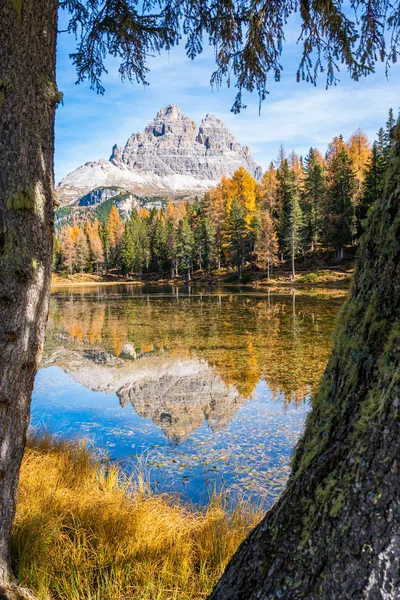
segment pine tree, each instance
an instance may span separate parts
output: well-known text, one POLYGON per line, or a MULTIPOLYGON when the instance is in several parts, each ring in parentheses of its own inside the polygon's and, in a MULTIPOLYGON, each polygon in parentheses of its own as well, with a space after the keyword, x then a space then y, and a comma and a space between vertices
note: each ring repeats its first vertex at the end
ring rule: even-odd
POLYGON ((294 279, 296 275, 295 270, 295 258, 301 251, 303 247, 303 239, 304 225, 303 216, 299 201, 297 194, 294 194, 291 199, 290 204, 290 210, 288 216, 288 221, 285 233, 285 241, 287 250, 291 258, 292 270, 292 275, 294 279))
POLYGON ((241 278, 242 269, 248 249, 248 229, 246 221, 246 211, 236 198, 233 201, 231 210, 226 222, 226 248, 232 264, 236 266, 239 278, 241 278))
POLYGON ((387 165, 389 160, 389 159, 393 141, 391 137, 391 129, 396 125, 396 120, 394 116, 394 112, 391 107, 388 112, 388 120, 387 120, 384 132, 384 154, 387 165))
POLYGON ((153 229, 151 239, 151 256, 158 274, 162 275, 168 260, 168 238, 167 225, 165 215, 160 215, 153 221, 153 229))
POLYGON ((278 191, 279 202, 282 208, 281 211, 281 216, 277 233, 278 237, 279 246, 282 258, 285 250, 287 249, 287 245, 286 241, 290 224, 290 216, 292 208, 292 203, 294 198, 298 193, 298 189, 295 172, 291 171, 287 160, 284 159, 282 165, 277 174, 279 184, 278 191))
POLYGON ((214 262, 215 254, 215 237, 216 239, 215 231, 212 224, 210 219, 207 217, 203 217, 201 221, 200 228, 200 236, 198 242, 201 249, 202 257, 202 262, 208 276, 210 273, 211 266, 214 262))
POLYGON ((343 144, 338 146, 337 152, 331 155, 328 167, 328 183, 326 207, 326 240, 329 245, 336 249, 338 258, 343 258, 344 252, 344 246, 352 243, 355 233, 355 212, 353 202, 353 198, 357 188, 355 180, 355 174, 348 153, 347 147, 343 144))
POLYGON ((374 202, 378 200, 383 192, 384 178, 386 170, 385 157, 383 153, 380 149, 378 143, 374 142, 371 155, 367 163, 363 185, 361 199, 357 216, 357 218, 359 225, 359 233, 363 232, 362 221, 366 218, 368 210, 374 202))
POLYGON ((135 270, 135 251, 132 236, 131 227, 128 221, 125 225, 125 227, 121 245, 121 262, 122 272, 127 275, 135 270))
POLYGON ((194 251, 194 235, 186 217, 179 222, 177 233, 176 255, 179 267, 186 275, 186 280, 190 281, 191 277, 191 273, 194 251))
POLYGON ((166 226, 167 248, 167 254, 170 265, 171 273, 171 277, 173 278, 178 275, 177 248, 177 231, 178 227, 174 212, 171 208, 166 215, 166 226))
POLYGON ((87 237, 83 230, 80 228, 76 240, 75 260, 76 268, 82 272, 88 268, 90 255, 88 242, 87 237))
POLYGON ((257 264, 263 269, 267 269, 268 281, 270 278, 270 271, 272 266, 277 264, 278 260, 278 252, 279 248, 275 225, 270 213, 267 210, 263 215, 261 228, 255 246, 255 250, 257 257, 257 264))
POLYGON ((326 187, 322 156, 321 156, 317 149, 311 148, 304 162, 304 168, 305 172, 302 193, 302 203, 307 239, 305 240, 311 244, 311 251, 315 251, 316 245, 320 238, 322 229, 322 218, 323 204, 326 191, 326 187))

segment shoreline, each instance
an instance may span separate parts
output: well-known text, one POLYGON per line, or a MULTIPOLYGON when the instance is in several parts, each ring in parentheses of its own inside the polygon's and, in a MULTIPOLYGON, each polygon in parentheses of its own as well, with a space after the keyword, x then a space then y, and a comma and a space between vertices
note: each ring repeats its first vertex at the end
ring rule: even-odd
POLYGON ((279 272, 270 280, 262 273, 246 271, 240 281, 234 274, 220 274, 207 277, 203 274, 199 275, 195 274, 189 283, 184 277, 172 278, 159 278, 145 277, 141 279, 129 279, 119 276, 113 277, 109 275, 105 277, 88 274, 75 274, 71 278, 63 277, 58 274, 53 274, 51 286, 51 291, 64 287, 114 286, 118 285, 143 287, 148 286, 208 286, 213 287, 220 286, 237 287, 253 289, 263 289, 268 290, 301 288, 305 289, 326 288, 339 288, 348 291, 352 277, 353 268, 345 270, 317 270, 300 271, 294 280, 288 272, 279 272))

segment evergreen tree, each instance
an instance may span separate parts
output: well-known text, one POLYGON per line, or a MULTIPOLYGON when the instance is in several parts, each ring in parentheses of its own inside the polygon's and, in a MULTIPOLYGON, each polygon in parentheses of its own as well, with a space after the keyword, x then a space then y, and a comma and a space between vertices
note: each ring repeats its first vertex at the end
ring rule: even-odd
POLYGON ((290 208, 287 225, 285 233, 285 241, 287 250, 291 258, 292 270, 293 279, 296 275, 295 270, 295 258, 300 253, 303 248, 303 239, 304 225, 303 216, 299 201, 297 194, 294 194, 290 201, 290 208))
POLYGON ((268 281, 270 278, 270 271, 272 266, 278 263, 277 257, 279 248, 275 225, 270 213, 266 211, 263 216, 261 228, 255 246, 255 250, 257 257, 257 264, 263 269, 267 269, 268 281))
POLYGON ((231 261, 234 266, 236 266, 239 278, 241 277, 242 269, 248 249, 248 229, 246 221, 246 212, 244 208, 235 197, 233 201, 231 210, 226 222, 226 228, 227 250, 231 261))
POLYGON ((357 218, 359 225, 359 232, 362 233, 362 222, 366 217, 368 210, 373 203, 379 199, 383 191, 384 178, 386 170, 385 158, 384 153, 380 150, 379 143, 374 142, 371 155, 367 163, 361 198, 357 218))
POLYGON ((131 272, 134 271, 136 266, 135 261, 135 250, 132 237, 131 227, 128 221, 125 226, 121 247, 121 262, 122 272, 127 275, 131 272))
POLYGON ((201 261, 200 268, 204 267, 209 276, 211 267, 214 261, 215 253, 215 231, 212 225, 211 220, 207 217, 203 217, 200 222, 200 224, 195 233, 198 231, 198 236, 195 235, 196 249, 197 256, 201 256, 200 263, 201 261))
POLYGON ((322 157, 316 149, 311 148, 304 162, 304 178, 302 194, 302 203, 306 232, 306 242, 311 243, 311 251, 315 251, 316 245, 320 238, 322 227, 322 218, 323 204, 326 188, 322 157))
POLYGON ((352 243, 355 235, 355 214, 353 202, 353 197, 356 191, 356 187, 355 174, 346 147, 343 143, 331 157, 328 168, 328 184, 326 208, 326 240, 329 245, 336 249, 338 258, 343 258, 344 252, 344 246, 352 243))
POLYGON ((194 251, 195 242, 193 233, 187 218, 181 219, 178 226, 177 235, 176 255, 179 267, 186 275, 186 280, 190 281, 191 277, 191 273, 194 251))
POLYGON ((110 265, 110 257, 111 257, 109 241, 108 236, 108 231, 107 222, 102 222, 99 228, 99 235, 101 240, 103 251, 105 267, 108 269, 110 265))
POLYGON ((391 107, 388 112, 388 120, 387 120, 384 132, 384 153, 386 164, 387 165, 389 160, 391 149, 393 142, 391 135, 391 129, 396 125, 396 120, 394 116, 394 112, 391 107))
POLYGON ((173 278, 178 275, 177 247, 177 224, 173 214, 169 214, 167 217, 166 226, 167 248, 167 254, 170 265, 171 273, 171 277, 173 278))
POLYGON ((228 178, 223 177, 219 185, 204 196, 204 200, 205 214, 212 226, 215 233, 215 256, 218 268, 221 268, 221 261, 223 254, 223 238, 224 226, 226 215, 226 206, 227 202, 226 193, 226 186, 224 183, 228 178))
POLYGON ((280 251, 283 260, 284 251, 288 248, 286 243, 290 222, 293 199, 297 196, 298 188, 295 173, 289 169, 288 161, 284 158, 281 168, 277 171, 278 185, 278 191, 279 203, 281 207, 281 215, 278 230, 277 232, 280 251))
POLYGON ((160 275, 162 275, 165 267, 166 267, 168 259, 168 237, 167 226, 165 218, 165 215, 160 215, 153 221, 153 229, 151 241, 151 252, 152 260, 155 266, 156 272, 160 275))

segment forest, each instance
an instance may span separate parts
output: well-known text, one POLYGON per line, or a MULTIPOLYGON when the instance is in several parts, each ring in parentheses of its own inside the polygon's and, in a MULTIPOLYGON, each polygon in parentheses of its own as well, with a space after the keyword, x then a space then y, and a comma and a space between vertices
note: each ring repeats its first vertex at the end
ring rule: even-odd
POLYGON ((275 265, 289 261, 293 279, 296 275, 296 259, 319 255, 326 256, 333 255, 339 261, 345 258, 345 249, 355 245, 363 230, 363 223, 369 208, 381 193, 390 150, 390 130, 397 121, 391 108, 386 125, 379 130, 376 141, 371 145, 365 133, 359 128, 346 142, 342 136, 334 137, 324 157, 318 149, 311 147, 304 159, 293 151, 287 154, 284 147, 280 147, 277 160, 271 163, 259 184, 242 166, 231 178, 223 177, 219 185, 191 203, 170 204, 164 209, 134 209, 125 223, 114 205, 102 223, 95 219, 62 227, 55 238, 53 268, 71 275, 76 272, 95 272, 100 276, 113 269, 128 277, 134 274, 140 279, 143 274, 175 277, 182 276, 189 282, 193 271, 200 270, 208 274, 222 266, 233 271, 241 278, 245 266, 267 272, 268 280, 275 265))

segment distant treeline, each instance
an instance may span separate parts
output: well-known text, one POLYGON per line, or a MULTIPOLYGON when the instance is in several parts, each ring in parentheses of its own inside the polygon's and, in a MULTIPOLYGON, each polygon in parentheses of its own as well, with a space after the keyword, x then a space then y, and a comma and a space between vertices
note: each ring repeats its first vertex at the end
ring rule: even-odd
POLYGON ((396 120, 391 109, 385 128, 380 129, 377 140, 371 145, 365 133, 359 128, 346 143, 340 135, 329 144, 325 157, 313 147, 304 159, 292 151, 288 156, 281 145, 277 161, 271 164, 259 184, 244 168, 239 168, 231 178, 223 177, 220 184, 195 202, 177 205, 170 204, 164 209, 145 209, 133 210, 128 220, 124 223, 114 205, 105 223, 87 220, 82 227, 76 224, 64 227, 54 240, 54 269, 65 269, 71 274, 78 271, 94 271, 100 274, 112 269, 119 269, 124 275, 135 274, 140 278, 143 272, 172 277, 183 275, 189 280, 193 270, 201 269, 207 273, 222 266, 236 269, 240 277, 243 267, 247 263, 267 271, 269 277, 271 268, 281 261, 290 259, 295 276, 295 258, 322 250, 336 253, 338 260, 343 258, 345 248, 356 243, 363 230, 363 222, 372 203, 379 199, 382 190, 391 142, 390 131, 396 120))

